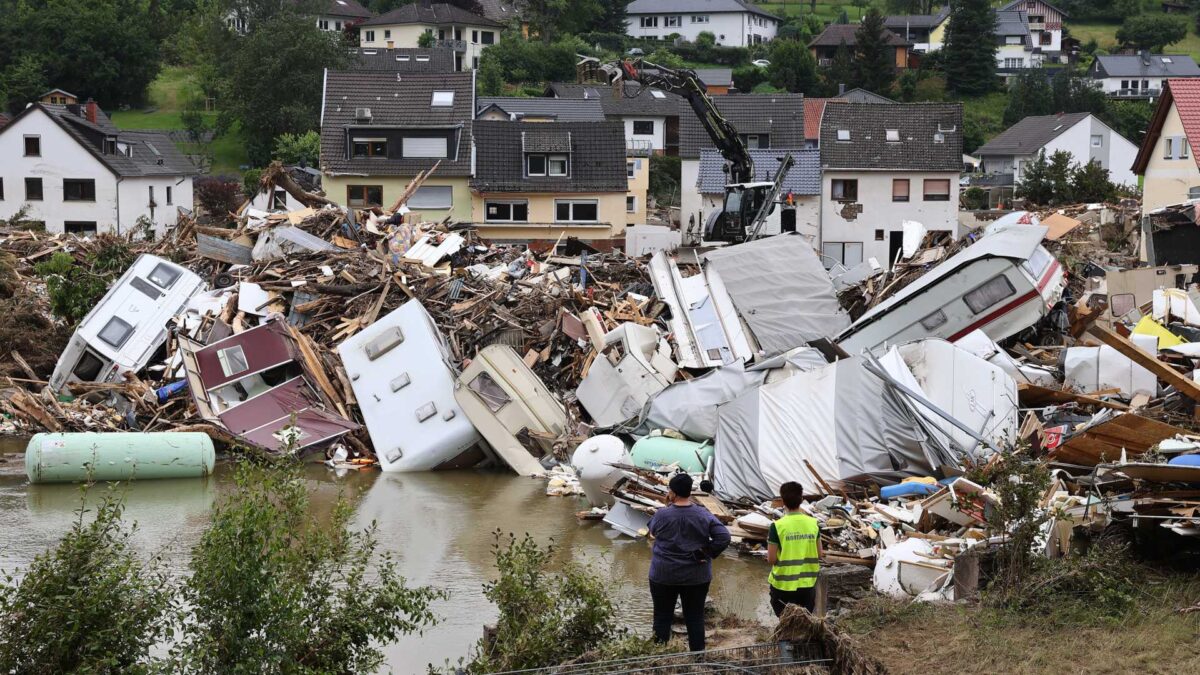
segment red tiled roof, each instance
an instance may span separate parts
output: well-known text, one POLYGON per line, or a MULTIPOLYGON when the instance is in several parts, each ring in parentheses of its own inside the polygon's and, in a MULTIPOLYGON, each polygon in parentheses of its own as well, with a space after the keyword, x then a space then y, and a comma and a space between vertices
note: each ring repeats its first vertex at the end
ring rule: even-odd
MULTIPOLYGON (((1135 173, 1144 175, 1146 167, 1160 139, 1163 125, 1170 108, 1174 105, 1180 118, 1189 146, 1193 148, 1200 147, 1200 78, 1173 78, 1167 80, 1145 137, 1140 148, 1133 167, 1135 173)), ((1193 151, 1193 158, 1200 168, 1200 159, 1193 151)))
POLYGON ((823 114, 826 104, 847 103, 844 100, 832 98, 810 98, 806 97, 804 101, 804 135, 806 140, 810 140, 819 141, 823 114))

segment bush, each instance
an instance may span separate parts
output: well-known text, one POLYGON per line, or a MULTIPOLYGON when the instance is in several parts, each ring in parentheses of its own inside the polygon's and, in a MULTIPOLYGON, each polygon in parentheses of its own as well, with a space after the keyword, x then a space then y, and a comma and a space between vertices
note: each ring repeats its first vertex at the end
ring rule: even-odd
POLYGON ((128 242, 112 235, 100 235, 97 239, 101 246, 86 258, 87 267, 79 265, 73 256, 64 252, 56 252, 48 260, 35 264, 34 272, 45 280, 52 313, 69 324, 74 325, 81 321, 103 296, 111 282, 123 273, 134 260, 128 242))
POLYGON ((669 47, 673 52, 686 61, 704 63, 717 64, 734 67, 748 63, 750 59, 750 51, 740 47, 732 47, 702 44, 698 42, 683 42, 669 47))
POLYGON ((961 202, 964 209, 969 210, 982 210, 987 209, 988 205, 987 192, 981 188, 977 187, 970 187, 962 192, 961 202))
POLYGON ((170 635, 164 617, 171 605, 171 587, 157 559, 141 562, 130 549, 132 529, 122 525, 122 502, 110 492, 95 509, 93 518, 84 518, 90 511, 82 503, 72 526, 55 548, 38 556, 20 579, 8 574, 0 584, 0 671, 20 673, 114 673, 145 671, 151 646, 170 635))
POLYGON ((240 204, 242 193, 242 182, 224 177, 205 176, 194 180, 194 192, 196 200, 208 215, 223 220, 228 218, 230 213, 236 210, 240 204))
POLYGON ((298 166, 313 167, 318 166, 320 149, 320 137, 317 131, 311 130, 301 134, 286 133, 275 137, 272 158, 281 162, 286 166, 298 166))
POLYGON ((259 168, 252 168, 243 172, 242 181, 242 191, 247 199, 253 199, 260 191, 260 182, 264 170, 259 168))
POLYGON ((681 160, 678 156, 651 155, 650 159, 648 192, 656 201, 660 205, 679 205, 680 201, 681 165, 681 160))
POLYGON ((753 91, 755 87, 767 80, 767 69, 752 65, 746 65, 733 70, 732 77, 735 88, 740 92, 748 92, 753 91))

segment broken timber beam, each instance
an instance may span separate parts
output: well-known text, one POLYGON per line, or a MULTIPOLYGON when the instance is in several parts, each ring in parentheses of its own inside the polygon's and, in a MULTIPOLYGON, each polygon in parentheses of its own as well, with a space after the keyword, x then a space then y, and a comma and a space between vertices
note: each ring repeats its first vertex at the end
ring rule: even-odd
POLYGON ((1155 374, 1158 378, 1173 386, 1182 394, 1196 402, 1200 402, 1200 386, 1190 379, 1141 349, 1126 338, 1111 330, 1099 324, 1093 324, 1087 332, 1139 365, 1155 374))

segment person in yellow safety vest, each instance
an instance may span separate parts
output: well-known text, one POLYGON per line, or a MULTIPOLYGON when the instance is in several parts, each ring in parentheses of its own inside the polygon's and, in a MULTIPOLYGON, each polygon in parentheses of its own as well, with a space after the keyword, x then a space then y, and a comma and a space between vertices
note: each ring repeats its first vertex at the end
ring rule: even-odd
POLYGON ((788 603, 802 606, 810 612, 814 611, 816 596, 816 586, 820 568, 819 559, 823 556, 818 522, 799 508, 804 498, 802 485, 795 482, 785 482, 780 489, 780 494, 787 511, 783 517, 771 524, 768 535, 768 561, 771 566, 769 577, 771 607, 778 618, 788 603))

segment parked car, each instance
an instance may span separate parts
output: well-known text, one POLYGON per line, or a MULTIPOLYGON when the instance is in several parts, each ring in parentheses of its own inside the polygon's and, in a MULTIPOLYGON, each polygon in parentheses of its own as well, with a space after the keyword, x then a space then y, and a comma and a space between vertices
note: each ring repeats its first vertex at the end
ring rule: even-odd
POLYGON ((760 59, 752 61, 752 65, 765 68, 770 66, 770 61, 766 59, 760 59))
POLYGON ((629 49, 626 53, 626 55, 631 56, 644 56, 644 51, 640 48, 635 47, 629 49))

